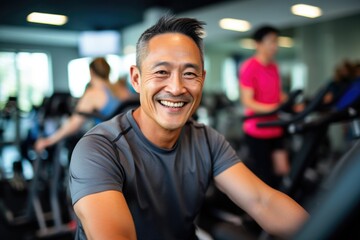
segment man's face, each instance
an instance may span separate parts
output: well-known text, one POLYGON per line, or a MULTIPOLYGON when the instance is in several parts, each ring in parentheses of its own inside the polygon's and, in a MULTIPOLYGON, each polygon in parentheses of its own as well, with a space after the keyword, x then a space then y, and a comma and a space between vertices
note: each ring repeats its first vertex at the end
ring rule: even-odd
POLYGON ((132 83, 136 91, 140 94, 141 110, 144 116, 141 120, 145 120, 151 128, 155 124, 166 130, 177 130, 182 127, 195 111, 200 102, 205 75, 202 64, 200 51, 194 41, 190 38, 182 34, 176 33, 166 33, 154 37, 149 41, 147 49, 147 54, 142 60, 141 71, 133 66, 131 72, 132 83))
POLYGON ((276 55, 278 48, 278 35, 274 33, 269 33, 263 38, 261 42, 258 43, 258 50, 265 54, 265 55, 271 59, 276 55))

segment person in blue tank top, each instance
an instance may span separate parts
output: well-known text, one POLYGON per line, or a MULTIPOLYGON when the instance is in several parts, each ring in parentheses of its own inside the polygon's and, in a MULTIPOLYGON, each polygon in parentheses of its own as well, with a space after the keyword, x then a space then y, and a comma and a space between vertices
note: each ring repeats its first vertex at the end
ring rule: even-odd
POLYGON ((354 67, 354 78, 345 92, 341 97, 336 103, 334 107, 335 107, 336 110, 343 110, 348 107, 352 105, 356 100, 357 102, 360 96, 360 63, 356 63, 354 67))
POLYGON ((69 119, 56 131, 48 137, 44 138, 39 138, 35 143, 35 150, 41 153, 44 149, 57 143, 61 140, 80 131, 80 130, 87 119, 87 115, 102 116, 94 119, 95 124, 99 123, 104 119, 106 119, 113 115, 116 110, 121 103, 123 93, 116 88, 111 84, 109 79, 110 67, 104 58, 100 57, 94 59, 89 65, 91 80, 83 96, 79 100, 73 113, 69 119))

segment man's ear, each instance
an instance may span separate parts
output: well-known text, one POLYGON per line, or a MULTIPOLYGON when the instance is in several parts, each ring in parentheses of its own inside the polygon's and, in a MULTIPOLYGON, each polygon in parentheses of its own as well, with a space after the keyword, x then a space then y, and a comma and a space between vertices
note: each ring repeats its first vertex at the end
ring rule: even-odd
POLYGON ((205 82, 206 76, 206 72, 207 74, 206 70, 203 70, 203 82, 205 82))
POLYGON ((137 66, 133 65, 130 68, 130 74, 131 82, 132 86, 137 93, 140 93, 140 88, 141 80, 140 71, 137 66))

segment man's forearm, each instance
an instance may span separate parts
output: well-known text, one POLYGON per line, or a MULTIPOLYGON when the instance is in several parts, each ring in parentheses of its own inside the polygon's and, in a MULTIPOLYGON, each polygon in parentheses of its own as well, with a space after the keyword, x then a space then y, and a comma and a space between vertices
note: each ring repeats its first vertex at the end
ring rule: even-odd
POLYGON ((270 112, 274 110, 278 107, 278 104, 267 104, 258 102, 254 100, 249 100, 251 101, 244 101, 244 106, 250 109, 256 113, 265 113, 270 112))
POLYGON ((307 212, 297 203, 292 199, 286 195, 278 191, 274 190, 273 194, 267 199, 261 203, 262 207, 261 212, 259 209, 258 213, 261 213, 261 216, 256 216, 257 221, 265 230, 271 234, 281 237, 288 238, 295 234, 307 219, 309 216, 307 212))

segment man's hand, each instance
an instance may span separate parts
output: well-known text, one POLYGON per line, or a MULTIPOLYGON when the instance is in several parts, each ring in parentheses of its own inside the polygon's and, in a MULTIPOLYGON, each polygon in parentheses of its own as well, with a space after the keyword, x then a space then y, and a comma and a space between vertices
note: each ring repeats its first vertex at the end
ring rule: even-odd
POLYGON ((46 147, 47 149, 47 147, 52 145, 51 141, 47 138, 40 138, 35 142, 34 147, 36 152, 41 153, 46 147))
POLYGON ((258 178, 242 163, 238 163, 216 176, 215 179, 216 186, 222 191, 235 203, 244 210, 267 232, 274 235, 287 238, 293 235, 301 226, 308 217, 307 212, 298 204, 288 196, 268 186, 258 178))

